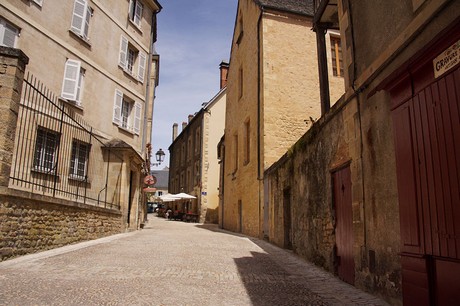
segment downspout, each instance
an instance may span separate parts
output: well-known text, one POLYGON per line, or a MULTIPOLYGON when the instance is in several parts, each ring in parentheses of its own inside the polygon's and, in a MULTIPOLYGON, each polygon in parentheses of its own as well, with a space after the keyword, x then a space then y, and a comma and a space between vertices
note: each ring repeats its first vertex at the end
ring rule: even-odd
MULTIPOLYGON (((149 104, 150 98, 150 83, 151 77, 150 79, 152 67, 153 49, 154 44, 157 40, 157 15, 162 9, 155 11, 152 15, 152 23, 150 35, 150 42, 148 60, 147 71, 146 90, 145 103, 144 120, 142 138, 142 149, 143 155, 145 154, 146 142, 147 142, 146 138, 148 114, 150 110, 149 104)), ((152 116, 153 120, 153 105, 154 97, 152 97, 152 111, 151 109, 152 116)), ((155 87, 155 83, 151 85, 155 87)))
POLYGON ((257 156, 258 178, 258 202, 259 233, 260 235, 262 226, 261 217, 261 206, 262 202, 261 191, 261 180, 263 182, 263 173, 261 174, 262 163, 261 158, 261 122, 261 53, 261 49, 260 47, 261 39, 260 35, 262 18, 264 11, 263 5, 261 6, 261 10, 258 21, 257 28, 257 66, 258 64, 257 85, 257 156))

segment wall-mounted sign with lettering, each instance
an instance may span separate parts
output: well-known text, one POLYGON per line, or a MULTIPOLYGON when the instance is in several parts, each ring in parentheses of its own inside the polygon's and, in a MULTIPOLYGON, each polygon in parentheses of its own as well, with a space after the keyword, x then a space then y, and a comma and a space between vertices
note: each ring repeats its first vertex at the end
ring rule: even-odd
POLYGON ((445 73, 455 66, 460 63, 460 39, 443 52, 433 60, 434 74, 435 78, 437 78, 445 73))

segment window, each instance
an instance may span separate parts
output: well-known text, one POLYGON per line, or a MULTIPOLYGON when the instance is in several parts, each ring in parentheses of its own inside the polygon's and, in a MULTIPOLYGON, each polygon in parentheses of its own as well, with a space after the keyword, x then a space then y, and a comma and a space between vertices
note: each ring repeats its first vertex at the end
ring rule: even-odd
POLYGON ((236 172, 238 168, 238 136, 236 133, 234 136, 234 153, 233 151, 234 159, 234 172, 236 172))
POLYGON ((195 133, 195 154, 199 153, 199 149, 201 148, 201 136, 200 129, 197 129, 195 133))
POLYGON ((343 71, 343 62, 342 53, 341 42, 340 37, 330 35, 331 45, 331 54, 332 64, 333 74, 334 76, 343 77, 344 72, 343 71))
POLYGON ((62 88, 61 97, 70 101, 74 101, 77 105, 81 106, 81 96, 83 88, 83 83, 85 74, 85 70, 81 68, 81 62, 76 60, 68 59, 66 62, 65 66, 63 84, 62 88))
POLYGON ((48 173, 55 172, 56 160, 56 154, 59 144, 59 134, 53 131, 47 130, 41 127, 37 129, 37 133, 35 149, 33 167, 34 171, 44 172, 48 173))
POLYGON ((143 10, 143 5, 141 1, 137 0, 130 0, 129 11, 129 19, 139 28, 141 27, 141 23, 143 10))
POLYGON ((243 95, 244 85, 243 73, 243 69, 242 66, 239 70, 239 86, 238 90, 239 94, 239 99, 241 99, 243 95))
POLYGON ((14 26, 5 20, 1 18, 0 19, 0 45, 3 46, 14 48, 16 47, 16 42, 19 35, 19 29, 14 26))
POLYGON ((190 135, 188 138, 187 154, 188 161, 189 160, 190 160, 192 156, 192 140, 190 135))
POLYGON ((87 168, 88 156, 89 158, 90 145, 76 140, 72 141, 71 163, 70 164, 69 177, 77 179, 85 179, 87 174, 86 170, 87 168))
POLYGON ((89 25, 90 19, 92 15, 92 10, 89 6, 87 0, 75 0, 72 20, 71 27, 71 31, 86 40, 89 40, 88 34, 89 30, 89 25))
POLYGON ((131 44, 130 44, 128 40, 125 36, 121 36, 120 48, 119 59, 119 66, 127 73, 132 76, 136 78, 141 82, 144 82, 145 69, 146 65, 147 58, 146 53, 142 52, 137 49, 131 44), (134 72, 136 63, 138 65, 137 78, 134 72))
POLYGON ((113 122, 120 127, 133 133, 139 136, 140 132, 141 120, 142 107, 141 103, 133 101, 124 95, 118 88, 115 92, 113 122))
POLYGON ((245 135, 244 133, 245 138, 244 140, 245 144, 244 153, 244 161, 245 165, 249 163, 250 159, 250 120, 246 121, 244 126, 245 130, 245 135))

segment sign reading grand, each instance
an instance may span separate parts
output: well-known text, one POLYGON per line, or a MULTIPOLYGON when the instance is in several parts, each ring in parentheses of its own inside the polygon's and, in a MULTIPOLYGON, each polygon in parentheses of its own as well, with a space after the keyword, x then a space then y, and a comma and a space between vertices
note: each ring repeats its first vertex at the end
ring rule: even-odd
POLYGON ((434 73, 435 79, 442 75, 455 66, 460 62, 460 39, 443 52, 433 60, 434 73))

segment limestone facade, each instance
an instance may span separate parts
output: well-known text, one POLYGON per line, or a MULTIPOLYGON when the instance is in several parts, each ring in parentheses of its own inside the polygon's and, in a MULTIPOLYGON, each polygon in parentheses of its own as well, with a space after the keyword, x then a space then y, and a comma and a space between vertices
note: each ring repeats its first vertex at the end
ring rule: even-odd
MULTIPOLYGON (((146 152, 146 146, 150 141, 153 104, 153 99, 158 81, 158 55, 154 54, 153 44, 156 40, 156 15, 162 8, 156 0, 129 0, 121 1, 89 0, 61 1, 55 0, 34 1, 6 0, 1 3, 0 23, 7 24, 10 31, 9 40, 1 42, 21 50, 30 58, 26 72, 33 75, 73 111, 92 126, 93 132, 105 142, 123 144, 112 149, 125 159, 118 164, 122 169, 116 183, 121 185, 121 209, 125 223, 124 227, 131 229, 138 228, 142 223, 145 197, 142 191, 142 179, 148 167, 144 165, 148 159, 146 152)), ((102 163, 93 163, 97 171, 103 173, 102 163)))
MULTIPOLYGON (((223 228, 258 237, 265 236, 263 227, 264 209, 264 170, 268 168, 282 156, 311 126, 320 116, 318 71, 316 55, 316 38, 312 28, 313 7, 308 4, 296 4, 294 9, 283 1, 264 1, 243 0, 239 2, 233 38, 227 89, 227 102, 225 136, 225 165, 223 177, 223 185, 225 192, 223 196, 223 228), (276 6, 265 4, 264 2, 276 2, 276 6)), ((336 99, 343 94, 343 78, 331 78, 334 83, 332 94, 336 99)))

